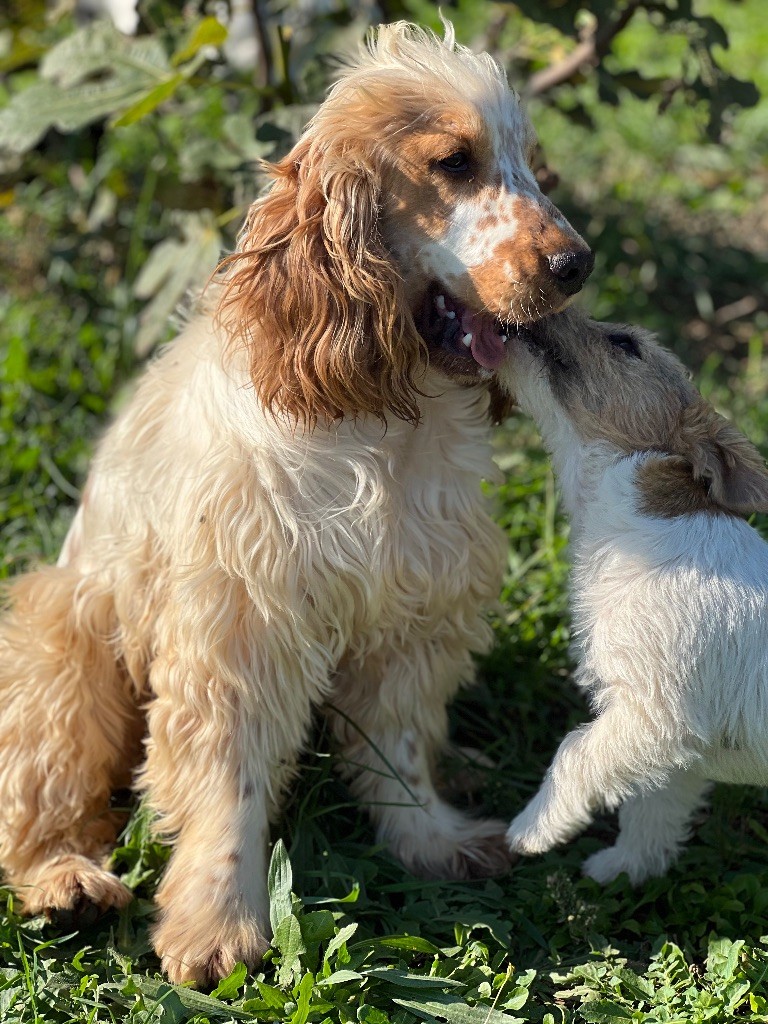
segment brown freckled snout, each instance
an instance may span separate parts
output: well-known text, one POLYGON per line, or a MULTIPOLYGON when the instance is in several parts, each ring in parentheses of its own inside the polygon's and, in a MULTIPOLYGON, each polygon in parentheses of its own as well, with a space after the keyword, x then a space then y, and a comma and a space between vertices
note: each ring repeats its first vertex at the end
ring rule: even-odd
POLYGON ((594 255, 590 249, 579 249, 558 252, 547 257, 547 262, 556 287, 567 296, 573 295, 580 291, 594 267, 594 255))

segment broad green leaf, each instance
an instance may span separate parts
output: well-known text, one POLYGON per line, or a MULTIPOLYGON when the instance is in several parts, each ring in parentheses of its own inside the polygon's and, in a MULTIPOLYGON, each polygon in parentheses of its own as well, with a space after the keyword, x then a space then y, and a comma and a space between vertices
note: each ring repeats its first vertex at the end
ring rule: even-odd
POLYGON ((290 984, 292 978, 301 968, 301 957, 305 952, 305 947, 302 939, 300 924, 295 915, 291 914, 281 920, 274 931, 273 944, 279 951, 281 955, 281 962, 278 979, 281 986, 290 984))
POLYGON ((196 55, 201 48, 207 46, 219 47, 226 41, 228 33, 227 29, 216 17, 207 17, 193 26, 187 38, 172 56, 171 62, 174 66, 178 66, 196 55))
POLYGON ((437 946, 418 936, 407 935, 399 936, 393 935, 371 940, 365 940, 356 943, 350 948, 357 949, 367 946, 372 947, 385 947, 434 955, 440 954, 440 950, 437 946))
POLYGON ((256 985, 262 1000, 269 1006, 282 1009, 286 1001, 285 996, 280 990, 261 981, 257 980, 256 985))
POLYGON ((203 287, 215 268, 221 248, 222 239, 212 215, 206 211, 192 213, 182 213, 178 215, 183 235, 182 240, 166 239, 153 249, 134 284, 134 292, 138 298, 153 298, 140 316, 140 326, 135 343, 136 352, 144 356, 162 336, 167 329, 170 318, 189 290, 203 287))
POLYGON ((324 961, 329 961, 331 956, 339 950, 356 931, 358 926, 355 922, 342 928, 330 941, 326 950, 324 961))
POLYGON ((406 972, 393 968, 378 967, 369 969, 362 972, 365 976, 378 980, 386 981, 391 984, 406 988, 465 988, 465 983, 450 979, 433 977, 406 972))
POLYGON ((439 999, 433 996, 423 1000, 407 999, 393 999, 394 1003, 407 1009, 423 1020, 445 1019, 449 1024, 522 1024, 522 1018, 514 1017, 484 1005, 469 1006, 463 999, 451 996, 445 996, 439 999))
POLYGON ((41 78, 54 82, 60 89, 67 89, 91 79, 97 72, 122 73, 131 72, 132 76, 149 84, 163 79, 171 68, 160 39, 151 35, 134 38, 123 36, 109 21, 101 20, 78 30, 66 37, 46 54, 40 65, 41 78))
POLYGON ((171 78, 157 85, 113 121, 113 127, 124 127, 140 120, 155 109, 172 95, 181 83, 185 80, 183 74, 176 74, 171 78))
POLYGON ((160 41, 152 36, 134 39, 123 36, 108 22, 96 22, 65 38, 46 54, 40 64, 40 79, 17 93, 0 112, 0 148, 20 155, 36 144, 51 127, 70 134, 123 108, 139 105, 147 93, 174 77, 160 41))
POLYGON ((208 1017, 219 1018, 223 1017, 241 1020, 251 1020, 256 1019, 253 1014, 234 1006, 222 1003, 213 997, 189 988, 178 986, 172 986, 157 979, 145 978, 134 975, 132 980, 136 990, 156 1002, 163 1002, 173 992, 183 1006, 197 1014, 203 1014, 208 1017))
POLYGON ((363 975, 357 972, 349 970, 340 970, 333 973, 327 977, 319 980, 317 983, 318 986, 329 987, 342 984, 349 982, 362 980, 363 975))
POLYGON ((274 846, 268 871, 268 888, 270 900, 270 921, 274 934, 282 920, 292 915, 292 901, 291 897, 292 883, 292 871, 286 848, 282 839, 278 839, 274 846))
POLYGON ((247 967, 243 962, 237 963, 228 977, 221 980, 218 985, 211 993, 212 997, 218 999, 225 999, 229 1000, 234 999, 238 996, 247 976, 247 967))

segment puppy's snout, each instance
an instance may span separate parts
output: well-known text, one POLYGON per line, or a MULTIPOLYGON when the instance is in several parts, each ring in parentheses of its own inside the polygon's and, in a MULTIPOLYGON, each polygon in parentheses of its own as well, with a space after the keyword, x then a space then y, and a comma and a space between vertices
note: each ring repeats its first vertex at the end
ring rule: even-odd
POLYGON ((594 254, 588 249, 562 251, 547 257, 550 272, 554 278, 558 289, 567 296, 573 295, 580 291, 593 269, 594 265, 594 254))

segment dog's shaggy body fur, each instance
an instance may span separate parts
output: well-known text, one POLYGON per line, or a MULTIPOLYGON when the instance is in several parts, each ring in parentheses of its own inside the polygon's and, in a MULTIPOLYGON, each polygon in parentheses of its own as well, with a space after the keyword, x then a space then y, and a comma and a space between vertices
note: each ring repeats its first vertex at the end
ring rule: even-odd
POLYGON ((578 659, 577 682, 588 693, 598 718, 565 737, 537 795, 511 824, 507 837, 514 852, 537 854, 571 838, 586 825, 597 808, 621 806, 619 840, 586 860, 585 873, 604 883, 625 871, 633 883, 663 872, 675 858, 711 780, 768 785, 768 544, 739 516, 768 509, 768 476, 762 459, 750 443, 702 399, 675 358, 639 329, 594 323, 573 311, 543 321, 509 345, 508 363, 499 373, 521 405, 536 421, 553 456, 572 523, 574 653, 578 659))
POLYGON ((103 863, 116 827, 108 812, 109 792, 138 769, 138 783, 175 848, 157 898, 162 911, 153 939, 171 980, 216 981, 240 959, 253 966, 267 946, 266 857, 268 825, 307 734, 312 708, 327 702, 344 772, 374 818, 380 838, 415 872, 462 877, 499 871, 507 861, 502 823, 467 819, 436 796, 430 766, 446 735, 445 703, 472 673, 471 652, 485 650, 491 637, 482 613, 498 595, 505 540, 486 513, 479 482, 494 473, 487 436, 487 380, 503 353, 503 327, 562 306, 589 270, 589 250, 540 192, 527 163, 533 134, 501 71, 492 61, 406 26, 384 27, 358 64, 345 72, 289 157, 271 168, 273 186, 253 206, 237 251, 220 275, 218 315, 199 315, 147 372, 135 396, 103 441, 58 565, 16 580, 0 633, 0 857, 28 912, 77 911, 83 902, 120 906, 130 895, 103 863))

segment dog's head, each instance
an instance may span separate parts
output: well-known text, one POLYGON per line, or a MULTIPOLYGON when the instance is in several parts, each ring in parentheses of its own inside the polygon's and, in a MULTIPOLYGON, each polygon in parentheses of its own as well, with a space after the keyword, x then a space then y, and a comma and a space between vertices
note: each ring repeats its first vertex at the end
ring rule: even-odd
POLYGON ((759 451, 728 421, 716 412, 691 383, 688 371, 673 354, 658 344, 650 333, 638 327, 592 321, 579 310, 571 309, 520 329, 508 344, 498 381, 538 423, 547 442, 563 463, 572 457, 565 450, 602 441, 623 453, 659 452, 662 457, 643 461, 637 481, 643 501, 642 510, 654 515, 671 516, 699 510, 723 510, 739 514, 768 510, 768 473, 759 451))
POLYGON ((540 191, 530 167, 536 137, 500 67, 490 58, 456 46, 450 25, 443 40, 412 26, 400 24, 381 27, 358 62, 344 72, 290 155, 268 168, 273 180, 270 190, 251 207, 236 253, 224 265, 220 317, 234 339, 248 346, 253 382, 264 405, 306 423, 367 413, 418 421, 420 388, 426 363, 468 381, 490 376, 502 360, 507 325, 524 324, 564 306, 592 270, 591 251, 540 191))

